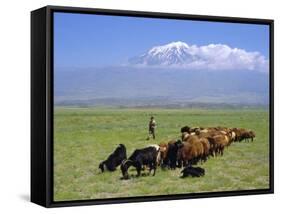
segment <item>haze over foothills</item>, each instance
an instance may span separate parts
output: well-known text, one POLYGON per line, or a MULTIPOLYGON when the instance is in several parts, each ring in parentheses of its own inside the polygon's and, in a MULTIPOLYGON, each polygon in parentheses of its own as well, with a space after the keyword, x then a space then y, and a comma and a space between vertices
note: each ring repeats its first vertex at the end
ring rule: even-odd
POLYGON ((221 106, 225 105, 238 106, 267 106, 269 101, 269 31, 268 26, 263 25, 222 23, 195 21, 103 16, 99 15, 71 14, 55 13, 54 24, 54 67, 55 105, 126 106, 171 106, 184 107, 194 105, 221 106))

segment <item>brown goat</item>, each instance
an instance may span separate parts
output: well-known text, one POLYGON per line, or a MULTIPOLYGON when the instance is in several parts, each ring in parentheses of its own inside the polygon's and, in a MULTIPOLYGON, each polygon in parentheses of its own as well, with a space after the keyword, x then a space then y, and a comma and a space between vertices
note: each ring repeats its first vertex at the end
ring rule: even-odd
POLYGON ((249 140, 250 138, 252 142, 255 137, 256 136, 254 132, 252 131, 246 131, 242 133, 239 140, 240 141, 244 140, 248 142, 249 140))
POLYGON ((208 137, 208 139, 210 143, 211 144, 214 151, 215 155, 223 155, 223 154, 225 147, 229 146, 230 145, 232 141, 232 137, 231 133, 226 133, 228 134, 221 134, 210 137, 208 137))
POLYGON ((243 133, 247 132, 247 130, 243 128, 233 128, 232 131, 235 132, 236 135, 235 140, 235 141, 239 141, 240 143, 243 133))
POLYGON ((205 138, 201 138, 195 135, 189 135, 185 140, 183 143, 182 147, 178 150, 178 162, 180 162, 180 165, 184 165, 189 164, 187 165, 197 164, 199 160, 200 161, 206 161, 210 153, 210 145, 207 139, 205 138))

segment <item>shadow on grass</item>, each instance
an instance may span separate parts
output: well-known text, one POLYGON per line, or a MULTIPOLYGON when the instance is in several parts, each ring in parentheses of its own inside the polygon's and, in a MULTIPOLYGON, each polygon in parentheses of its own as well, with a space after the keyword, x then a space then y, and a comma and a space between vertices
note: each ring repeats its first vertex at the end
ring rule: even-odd
POLYGON ((133 174, 128 176, 129 177, 121 177, 120 180, 124 180, 135 179, 143 177, 149 177, 149 176, 153 177, 153 175, 152 174, 148 172, 149 173, 141 173, 141 175, 139 176, 133 174))

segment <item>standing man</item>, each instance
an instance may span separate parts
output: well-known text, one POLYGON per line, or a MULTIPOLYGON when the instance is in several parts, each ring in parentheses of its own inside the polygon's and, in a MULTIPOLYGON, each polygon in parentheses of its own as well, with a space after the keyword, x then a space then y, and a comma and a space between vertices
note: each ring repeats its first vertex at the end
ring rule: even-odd
POLYGON ((149 134, 147 140, 151 139, 150 138, 150 136, 151 134, 154 140, 155 138, 155 134, 156 124, 156 120, 155 122, 153 115, 150 119, 149 124, 149 134))

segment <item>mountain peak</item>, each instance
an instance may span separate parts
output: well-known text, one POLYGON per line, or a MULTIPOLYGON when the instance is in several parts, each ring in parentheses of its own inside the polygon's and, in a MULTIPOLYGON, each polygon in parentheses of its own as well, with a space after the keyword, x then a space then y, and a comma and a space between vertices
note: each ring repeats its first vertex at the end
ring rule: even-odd
POLYGON ((172 42, 161 46, 157 46, 157 47, 168 48, 175 48, 173 47, 178 48, 187 48, 189 47, 187 43, 180 41, 174 41, 176 42, 172 42))
POLYGON ((172 42, 165 45, 163 46, 171 47, 175 47, 180 48, 184 47, 187 48, 189 47, 187 43, 180 41, 175 41, 177 42, 172 42))
POLYGON ((152 48, 148 51, 148 53, 153 54, 162 53, 160 52, 165 53, 171 52, 171 54, 174 53, 178 53, 178 55, 181 51, 182 50, 189 48, 189 47, 186 43, 179 41, 175 42, 172 42, 165 45, 160 46, 156 46, 152 48))
POLYGON ((189 45, 184 42, 180 41, 175 41, 177 42, 172 42, 164 45, 152 47, 148 52, 138 57, 134 57, 128 61, 132 64, 153 65, 171 65, 169 66, 178 65, 182 65, 187 62, 188 62, 191 57, 192 56, 188 53, 189 45))

